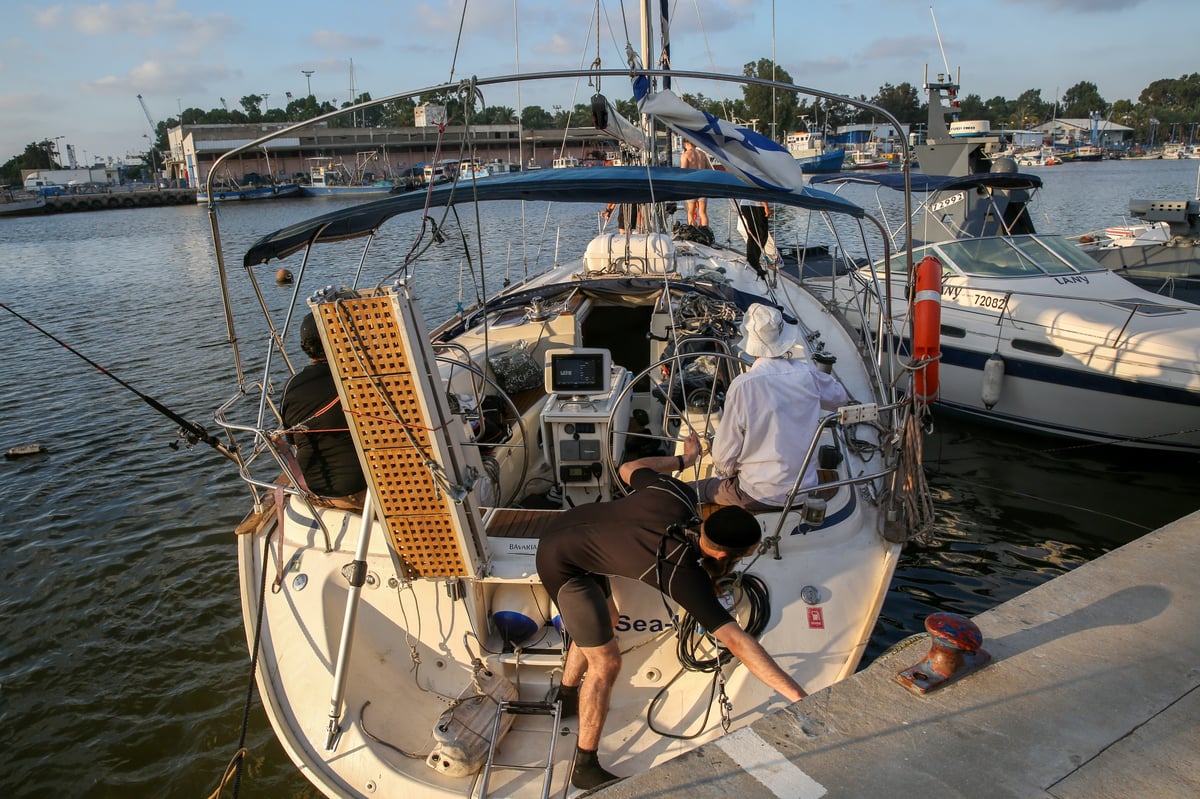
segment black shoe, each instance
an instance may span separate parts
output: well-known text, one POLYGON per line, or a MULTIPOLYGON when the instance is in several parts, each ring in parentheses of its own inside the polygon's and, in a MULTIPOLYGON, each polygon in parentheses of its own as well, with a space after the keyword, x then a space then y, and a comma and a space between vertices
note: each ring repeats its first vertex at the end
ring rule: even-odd
POLYGON ((579 686, 572 687, 560 685, 557 694, 557 699, 561 706, 561 710, 560 715, 563 719, 576 717, 578 714, 579 686))
POLYGON ((571 777, 571 782, 574 787, 581 790, 591 790, 622 779, 604 769, 595 758, 596 754, 592 753, 592 756, 589 760, 578 755, 571 777))

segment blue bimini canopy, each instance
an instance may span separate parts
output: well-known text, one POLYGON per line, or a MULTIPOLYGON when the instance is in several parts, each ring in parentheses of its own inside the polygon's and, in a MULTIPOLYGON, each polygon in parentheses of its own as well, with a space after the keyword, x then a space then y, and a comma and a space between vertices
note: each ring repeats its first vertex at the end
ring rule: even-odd
MULTIPOLYGON (((1030 190, 1040 188, 1043 184, 1041 177, 1025 173, 1010 172, 1006 173, 982 173, 958 177, 915 174, 910 175, 911 191, 916 192, 936 192, 954 189, 981 187, 1008 190, 1030 190)), ((849 184, 881 186, 899 191, 904 191, 904 177, 902 173, 884 172, 854 172, 812 176, 812 184, 844 185, 849 184)))
POLYGON ((521 200, 578 203, 638 203, 680 201, 700 197, 756 200, 860 218, 866 215, 861 207, 832 193, 806 188, 799 192, 774 191, 748 185, 731 174, 716 170, 687 170, 670 167, 595 167, 535 171, 492 177, 476 182, 461 182, 425 191, 409 192, 335 211, 282 229, 263 237, 250 248, 243 260, 247 267, 283 258, 312 244, 350 239, 374 233, 383 222, 396 215, 432 207, 496 200, 521 200))

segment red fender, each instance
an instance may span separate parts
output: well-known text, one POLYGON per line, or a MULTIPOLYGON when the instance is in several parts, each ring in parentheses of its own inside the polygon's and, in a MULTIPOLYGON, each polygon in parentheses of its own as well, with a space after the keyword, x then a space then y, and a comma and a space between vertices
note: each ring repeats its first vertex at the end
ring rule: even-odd
POLYGON ((916 368, 914 375, 914 394, 919 401, 930 402, 936 399, 939 391, 940 333, 941 289, 942 265, 935 257, 927 256, 916 267, 916 288, 914 314, 912 329, 913 352, 916 368))

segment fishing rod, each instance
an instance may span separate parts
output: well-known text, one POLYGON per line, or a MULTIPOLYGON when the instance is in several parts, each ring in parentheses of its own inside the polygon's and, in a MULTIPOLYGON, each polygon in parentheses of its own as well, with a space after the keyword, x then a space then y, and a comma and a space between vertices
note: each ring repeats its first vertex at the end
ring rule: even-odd
MULTIPOLYGON (((100 365, 4 303, 0 303, 0 307, 7 311, 59 345, 123 387, 134 394, 157 411, 180 426, 180 434, 190 445, 200 442, 207 444, 234 462, 240 464, 240 459, 237 453, 212 435, 200 424, 187 420, 155 399, 138 390, 100 365)), ((171 447, 178 448, 178 442, 172 442, 171 447)))

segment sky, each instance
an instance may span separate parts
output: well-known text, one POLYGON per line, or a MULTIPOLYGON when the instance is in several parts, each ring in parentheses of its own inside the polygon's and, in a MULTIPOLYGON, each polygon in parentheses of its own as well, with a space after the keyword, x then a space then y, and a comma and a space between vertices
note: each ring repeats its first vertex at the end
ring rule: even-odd
MULTIPOLYGON (((185 108, 237 108, 245 95, 265 95, 267 107, 286 106, 288 92, 341 104, 350 98, 350 85, 377 98, 476 75, 480 77, 588 67, 598 55, 604 68, 622 69, 626 26, 637 48, 638 0, 601 0, 600 47, 596 45, 595 0, 470 0, 463 20, 463 0, 356 0, 347 3, 204 0, 129 0, 45 2, 3 0, 0 13, 0 164, 23 151, 31 141, 54 140, 65 163, 68 143, 80 160, 118 159, 147 151, 150 125, 137 97, 140 93, 154 122, 176 116, 185 108)), ((800 85, 869 99, 885 84, 923 86, 925 71, 961 73, 962 93, 1014 99, 1028 89, 1039 89, 1047 102, 1081 81, 1092 81, 1106 101, 1134 100, 1150 82, 1200 71, 1196 34, 1200 20, 1195 0, 959 0, 931 4, 926 0, 672 0, 672 65, 677 69, 740 73, 744 64, 771 57, 800 85)), ((558 94, 526 85, 520 98, 493 88, 483 92, 486 105, 564 107, 587 102, 595 88, 557 86, 558 94)), ((675 84, 678 91, 717 97, 740 96, 735 87, 684 81, 675 84)), ((612 98, 628 97, 628 84, 607 79, 601 89, 612 98)))

